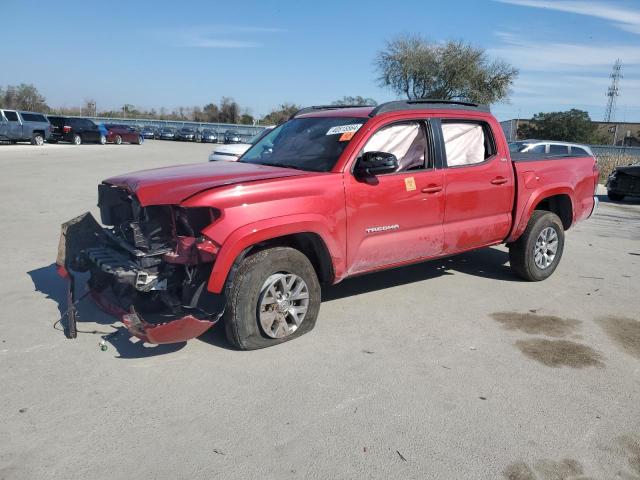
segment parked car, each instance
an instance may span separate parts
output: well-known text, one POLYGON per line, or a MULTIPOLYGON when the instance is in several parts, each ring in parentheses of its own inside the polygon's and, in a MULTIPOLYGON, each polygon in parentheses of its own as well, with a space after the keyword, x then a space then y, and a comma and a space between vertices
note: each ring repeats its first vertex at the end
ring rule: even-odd
POLYGON ((78 145, 85 143, 95 143, 106 144, 106 138, 101 132, 99 127, 91 120, 84 118, 57 116, 48 116, 52 129, 51 138, 47 141, 54 143, 61 141, 69 142, 78 145))
POLYGON ((160 133, 159 138, 162 140, 174 140, 175 136, 175 131, 171 128, 165 127, 160 130, 160 133))
POLYGON ((200 140, 203 143, 217 143, 218 141, 218 137, 216 132, 212 130, 205 129, 201 131, 200 140))
MULTIPOLYGON (((594 194, 599 174, 594 157, 573 154, 560 163, 553 154, 510 154, 501 126, 487 109, 470 103, 417 100, 389 102, 375 107, 315 107, 301 110, 293 118, 267 133, 236 162, 218 162, 162 168, 112 177, 97 186, 102 228, 89 212, 63 224, 57 271, 73 280, 77 272, 88 272, 91 295, 103 309, 116 314, 132 334, 149 343, 179 343, 200 335, 222 318, 229 342, 240 350, 267 347, 298 337, 314 328, 320 308, 322 283, 335 284, 351 276, 447 256, 492 245, 507 244, 512 271, 528 282, 547 279, 559 264, 565 244, 564 232, 591 215, 597 204, 594 194)), ((70 289, 68 323, 73 324, 75 294, 70 289)), ((428 300, 413 298, 428 310, 428 300)), ((387 315, 394 315, 393 305, 389 305, 387 315)))
POLYGON ((194 129, 188 127, 184 127, 179 130, 178 131, 175 138, 176 140, 185 141, 195 141, 196 139, 196 133, 194 129))
POLYGON ((626 196, 635 197, 640 197, 640 161, 638 163, 626 166, 622 166, 616 167, 614 171, 609 175, 606 185, 608 198, 614 201, 622 201, 626 196))
POLYGON ((209 156, 209 161, 237 161, 243 153, 247 151, 250 147, 258 141, 271 130, 275 127, 271 126, 266 128, 261 132, 255 135, 246 143, 219 145, 214 150, 209 156))
POLYGON ((523 140, 510 143, 509 148, 511 152, 533 153, 537 153, 553 155, 581 155, 594 156, 594 155, 590 148, 585 145, 567 142, 540 140, 523 140))
POLYGON ((136 130, 132 126, 113 124, 105 124, 106 128, 108 129, 107 140, 108 143, 114 143, 119 145, 123 143, 142 144, 144 141, 144 137, 136 130))
POLYGON ((44 144, 45 140, 49 138, 51 134, 51 126, 45 115, 39 113, 4 109, 0 109, 0 140, 12 143, 27 141, 31 142, 31 144, 40 146, 44 144))
POLYGON ((227 130, 224 134, 224 144, 242 143, 242 137, 235 131, 231 130, 227 130))
POLYGON ((143 127, 140 133, 146 139, 155 139, 159 138, 159 134, 158 130, 154 127, 150 126, 143 127))

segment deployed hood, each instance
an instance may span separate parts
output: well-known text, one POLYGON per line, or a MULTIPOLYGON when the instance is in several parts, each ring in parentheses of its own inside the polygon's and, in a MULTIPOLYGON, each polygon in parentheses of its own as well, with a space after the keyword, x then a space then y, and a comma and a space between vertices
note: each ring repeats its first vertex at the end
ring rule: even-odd
POLYGON ((237 162, 210 162, 146 170, 109 178, 104 183, 122 187, 135 194, 142 206, 169 204, 178 204, 187 198, 203 191, 216 187, 240 183, 294 176, 307 175, 313 173, 292 169, 237 162))

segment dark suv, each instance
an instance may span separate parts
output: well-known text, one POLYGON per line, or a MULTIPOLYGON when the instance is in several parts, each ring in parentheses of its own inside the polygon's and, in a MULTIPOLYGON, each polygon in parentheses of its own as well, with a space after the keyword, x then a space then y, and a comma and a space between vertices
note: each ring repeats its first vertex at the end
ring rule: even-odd
POLYGON ((88 119, 82 118, 55 116, 48 116, 49 120, 52 126, 52 134, 48 141, 55 144, 59 141, 64 141, 79 145, 83 143, 95 143, 106 144, 106 136, 100 132, 100 130, 94 122, 88 119))

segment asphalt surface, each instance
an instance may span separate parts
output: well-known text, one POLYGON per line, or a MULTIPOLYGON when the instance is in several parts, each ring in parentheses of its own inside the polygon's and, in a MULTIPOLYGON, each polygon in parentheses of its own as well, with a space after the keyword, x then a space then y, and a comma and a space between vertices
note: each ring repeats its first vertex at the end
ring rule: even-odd
MULTIPOLYGON (((261 351, 241 352, 228 348, 221 327, 185 344, 157 347, 134 342, 123 332, 108 339, 106 352, 99 349, 100 334, 82 333, 73 341, 52 327, 65 309, 64 285, 53 268, 60 223, 88 209, 96 211, 96 184, 110 175, 157 166, 205 161, 212 146, 148 140, 143 146, 0 146, 0 243, 2 304, 0 347, 0 479, 229 478, 378 479, 640 479, 640 202, 602 203, 597 215, 568 232, 562 262, 552 278, 540 283, 521 282, 510 272, 505 248, 489 248, 448 259, 351 279, 326 290, 316 330, 294 341, 261 351)), ((87 301, 80 307, 82 331, 112 332, 112 320, 87 301)))

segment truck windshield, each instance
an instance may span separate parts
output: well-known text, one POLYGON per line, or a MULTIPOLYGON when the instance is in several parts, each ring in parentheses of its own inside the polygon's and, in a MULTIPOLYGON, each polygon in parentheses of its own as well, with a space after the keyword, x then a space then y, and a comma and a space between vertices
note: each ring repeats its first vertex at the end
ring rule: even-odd
POLYGON ((365 122, 366 118, 344 117, 313 117, 293 119, 277 127, 262 138, 241 157, 240 161, 248 163, 286 167, 310 171, 326 172, 331 170, 354 134, 365 122))

